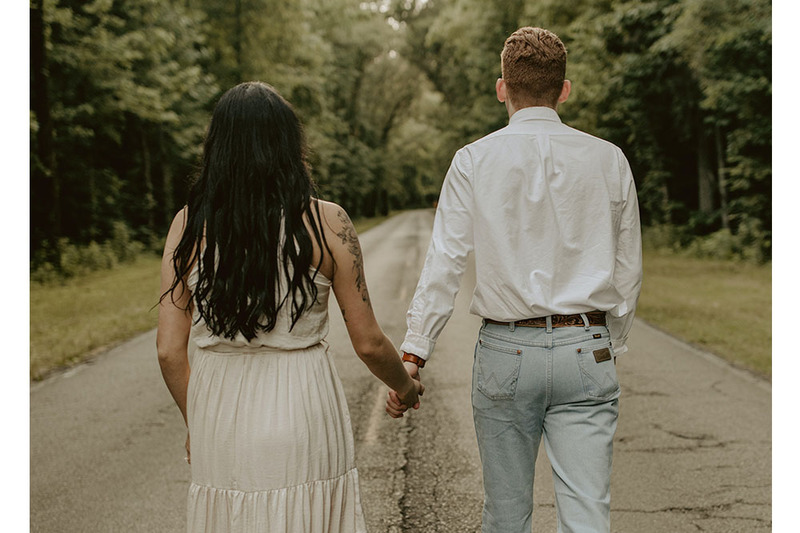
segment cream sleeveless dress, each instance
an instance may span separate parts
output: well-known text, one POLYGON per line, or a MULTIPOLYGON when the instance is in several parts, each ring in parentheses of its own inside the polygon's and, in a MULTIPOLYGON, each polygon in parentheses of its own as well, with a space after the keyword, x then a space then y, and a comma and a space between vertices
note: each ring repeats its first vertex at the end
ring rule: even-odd
MULTIPOLYGON (((323 340, 328 331, 328 300, 331 282, 318 272, 315 279, 319 299, 303 314, 291 332, 288 306, 284 305, 271 332, 262 332, 249 342, 242 336, 231 340, 214 336, 201 319, 192 326, 191 337, 197 347, 191 360, 191 373, 188 388, 187 410, 191 447, 191 482, 188 498, 188 531, 213 533, 366 533, 360 499, 358 475, 354 460, 354 445, 350 418, 342 385, 323 340)), ((196 269, 188 279, 192 291, 197 282, 196 269)))

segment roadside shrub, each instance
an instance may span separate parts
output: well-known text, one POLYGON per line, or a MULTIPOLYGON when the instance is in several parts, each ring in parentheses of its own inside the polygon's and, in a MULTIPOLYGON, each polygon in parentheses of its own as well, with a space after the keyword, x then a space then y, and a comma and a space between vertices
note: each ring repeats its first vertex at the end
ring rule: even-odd
POLYGON ((61 260, 60 265, 62 274, 68 278, 94 271, 111 268, 118 263, 117 259, 111 247, 107 244, 101 245, 93 241, 86 246, 80 246, 72 244, 65 240, 60 244, 61 252, 60 256, 61 260))
POLYGON ((707 235, 693 235, 687 227, 668 225, 655 225, 642 228, 643 247, 647 250, 679 253, 693 257, 732 261, 742 261, 757 264, 762 264, 770 260, 771 242, 769 233, 763 229, 759 221, 752 219, 740 222, 736 234, 726 229, 721 229, 707 235))
POLYGON ((66 239, 59 239, 57 246, 57 265, 50 257, 45 249, 40 250, 31 260, 30 281, 42 284, 55 283, 91 272, 113 268, 119 263, 132 262, 142 253, 146 250, 146 246, 140 242, 133 240, 129 228, 123 222, 114 222, 111 239, 103 243, 91 242, 87 245, 78 245, 70 242, 66 239))
POLYGON ((642 239, 644 248, 650 250, 661 250, 676 251, 680 249, 683 238, 682 230, 677 226, 665 224, 658 224, 660 225, 646 226, 642 228, 642 239))
POLYGON ((62 279, 62 276, 57 269, 52 263, 45 261, 41 261, 36 268, 32 269, 30 275, 30 280, 32 283, 47 284, 51 284, 56 283, 62 279))
POLYGON ((769 233, 764 230, 758 220, 748 219, 739 224, 738 230, 735 234, 729 230, 721 229, 709 235, 695 238, 686 250, 690 255, 718 259, 743 261, 758 264, 762 264, 770 260, 771 240, 769 233))
POLYGON ((738 235, 742 242, 743 250, 743 259, 761 264, 771 260, 772 243, 771 232, 764 229, 761 221, 754 218, 749 218, 738 225, 738 235))
POLYGON ((685 251, 689 255, 700 258, 710 258, 724 260, 734 260, 739 258, 740 251, 739 240, 728 229, 721 229, 709 235, 695 238, 685 251))
POLYGON ((112 237, 108 243, 119 262, 128 262, 134 260, 138 255, 144 251, 146 245, 132 239, 131 231, 125 223, 120 221, 115 221, 112 226, 112 237))

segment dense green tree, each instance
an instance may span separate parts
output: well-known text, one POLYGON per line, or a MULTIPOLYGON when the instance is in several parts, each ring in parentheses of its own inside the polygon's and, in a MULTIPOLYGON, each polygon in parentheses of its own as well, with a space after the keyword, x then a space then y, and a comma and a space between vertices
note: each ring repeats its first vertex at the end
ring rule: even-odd
MULTIPOLYGON (((41 10, 47 55, 36 59, 35 71, 44 72, 52 122, 53 161, 49 165, 60 184, 60 194, 40 207, 61 211, 60 236, 81 242, 109 239, 116 221, 125 221, 145 240, 159 232, 174 208, 173 182, 176 171, 185 172, 196 156, 207 117, 206 108, 210 95, 217 91, 213 79, 202 70, 203 47, 198 15, 177 3, 146 0, 76 2, 45 0, 41 10)), ((34 181, 32 189, 32 236, 40 232, 47 220, 35 199, 42 191, 34 181)), ((32 109, 34 122, 41 110, 32 109)))
MULTIPOLYGON (((686 223, 688 210, 695 208, 697 189, 694 185, 696 170, 692 127, 700 95, 689 68, 677 50, 659 45, 660 39, 672 30, 676 0, 662 0, 649 2, 621 2, 614 5, 613 10, 593 20, 594 32, 599 29, 601 52, 607 62, 599 77, 589 79, 596 87, 583 102, 576 102, 579 115, 585 101, 593 110, 593 132, 621 146, 628 156, 637 179, 644 222, 649 223, 686 223)), ((584 73, 590 68, 590 64, 582 65, 584 73)), ((576 33, 576 38, 585 34, 576 33)))
POLYGON ((718 205, 722 226, 738 231, 755 232, 753 238, 768 236, 771 226, 771 68, 772 64, 771 3, 767 0, 685 0, 681 5, 673 32, 664 38, 666 45, 679 49, 690 65, 702 92, 699 126, 697 135, 709 167, 707 174, 716 173, 716 187, 708 187, 718 192, 717 201, 710 199, 705 207, 709 210, 718 205))
MULTIPOLYGON (((389 209, 416 205, 428 200, 418 187, 421 182, 412 180, 404 182, 416 189, 412 191, 403 190, 403 175, 390 163, 397 146, 394 140, 405 122, 412 119, 416 101, 424 96, 425 75, 402 53, 405 29, 395 20, 387 20, 388 4, 379 2, 361 4, 345 0, 320 1, 314 8, 315 15, 311 28, 329 48, 329 56, 321 70, 323 74, 317 112, 309 115, 307 122, 315 172, 323 197, 339 202, 355 217, 387 213, 389 209)), ((310 88, 305 92, 314 94, 310 88)))
POLYGON ((31 123, 30 147, 31 189, 36 196, 31 198, 31 226, 30 239, 31 249, 34 250, 46 243, 48 252, 46 259, 57 262, 57 239, 61 236, 60 195, 60 184, 53 144, 54 139, 50 97, 47 52, 43 7, 39 1, 30 6, 30 36, 31 40, 30 67, 30 117, 31 123))

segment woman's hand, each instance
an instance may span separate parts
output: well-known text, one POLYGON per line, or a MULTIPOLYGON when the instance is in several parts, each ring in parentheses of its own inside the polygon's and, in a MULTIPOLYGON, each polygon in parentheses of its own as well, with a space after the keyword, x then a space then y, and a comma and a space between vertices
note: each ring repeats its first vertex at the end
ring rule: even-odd
POLYGON ((409 409, 407 408, 419 409, 420 405, 419 396, 423 395, 425 388, 423 384, 417 379, 412 379, 412 387, 408 390, 401 394, 393 390, 389 391, 386 407, 386 412, 393 418, 399 418, 403 417, 403 413, 409 409))

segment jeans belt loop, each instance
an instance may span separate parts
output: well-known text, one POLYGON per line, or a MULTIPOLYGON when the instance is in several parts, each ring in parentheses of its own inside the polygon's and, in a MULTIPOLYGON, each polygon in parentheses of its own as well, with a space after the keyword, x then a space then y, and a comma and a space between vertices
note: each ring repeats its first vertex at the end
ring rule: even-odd
POLYGON ((552 322, 552 316, 547 314, 546 319, 546 331, 548 334, 552 334, 553 329, 552 322))
POLYGON ((510 332, 514 332, 515 330, 515 321, 511 320, 513 321, 509 321, 508 326, 510 332))
POLYGON ((588 317, 585 313, 580 313, 580 315, 584 323, 584 327, 586 331, 590 331, 590 325, 588 317))

